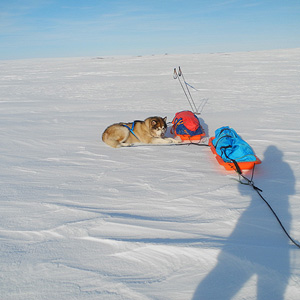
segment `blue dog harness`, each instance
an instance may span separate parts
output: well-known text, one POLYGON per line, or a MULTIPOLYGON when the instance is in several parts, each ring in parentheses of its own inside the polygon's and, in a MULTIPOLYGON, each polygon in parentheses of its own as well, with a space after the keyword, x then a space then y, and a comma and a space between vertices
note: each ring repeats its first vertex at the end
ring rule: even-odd
POLYGON ((131 128, 127 125, 125 124, 123 124, 121 125, 125 127, 128 128, 129 131, 140 141, 140 140, 136 135, 133 130, 134 130, 135 122, 135 120, 132 124, 132 128, 131 128))

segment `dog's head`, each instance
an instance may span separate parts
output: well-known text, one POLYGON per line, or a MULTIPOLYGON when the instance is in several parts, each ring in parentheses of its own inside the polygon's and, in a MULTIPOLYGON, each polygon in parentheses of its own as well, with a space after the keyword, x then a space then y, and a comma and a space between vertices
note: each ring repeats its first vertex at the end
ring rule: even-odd
POLYGON ((167 126, 166 121, 167 117, 164 118, 156 116, 155 117, 151 117, 145 120, 146 121, 148 121, 149 125, 150 132, 151 136, 156 137, 163 137, 167 129, 167 126))

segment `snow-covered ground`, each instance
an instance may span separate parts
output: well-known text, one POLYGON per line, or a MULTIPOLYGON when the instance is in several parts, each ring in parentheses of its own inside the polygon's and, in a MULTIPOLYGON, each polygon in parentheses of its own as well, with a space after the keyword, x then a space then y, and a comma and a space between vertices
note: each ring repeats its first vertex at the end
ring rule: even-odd
POLYGON ((108 125, 121 121, 127 122, 155 115, 166 116, 170 122, 176 112, 190 108, 178 82, 172 78, 174 67, 181 66, 187 81, 199 90, 191 92, 201 112, 201 117, 208 136, 213 136, 217 128, 227 125, 233 128, 251 145, 262 162, 255 170, 254 181, 278 215, 287 230, 296 241, 300 242, 300 48, 278 51, 181 55, 161 55, 138 57, 107 57, 0 61, 0 165, 0 298, 4 300, 29 299, 118 299, 134 300, 237 299, 300 299, 300 250, 288 240, 267 206, 250 186, 239 185, 237 173, 227 171, 219 165, 208 147, 167 145, 162 147, 147 145, 116 149, 110 148, 101 141, 101 134, 108 125))

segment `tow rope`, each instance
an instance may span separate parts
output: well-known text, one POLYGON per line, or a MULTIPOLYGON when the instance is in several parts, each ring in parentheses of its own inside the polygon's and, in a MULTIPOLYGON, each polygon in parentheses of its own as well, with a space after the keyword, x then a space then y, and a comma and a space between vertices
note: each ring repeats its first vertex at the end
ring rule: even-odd
MULTIPOLYGON (((252 172, 251 179, 249 179, 243 175, 241 170, 238 164, 235 160, 231 159, 226 156, 227 158, 231 160, 235 167, 236 168, 232 168, 239 176, 239 178, 238 182, 244 185, 248 185, 254 189, 262 200, 264 201, 271 211, 275 217, 282 229, 286 235, 294 245, 300 248, 300 244, 295 241, 289 234, 283 225, 281 221, 276 213, 266 199, 261 194, 263 191, 255 185, 253 180, 255 167, 255 163, 252 170, 252 172), (243 178, 244 182, 242 180, 243 178)), ((200 146, 208 146, 210 145, 195 143, 191 143, 189 144, 200 146)))
POLYGON ((236 161, 233 161, 233 162, 236 167, 235 171, 237 172, 239 176, 239 180, 238 181, 242 184, 251 186, 257 193, 259 196, 266 204, 269 208, 273 214, 284 232, 293 244, 299 248, 300 248, 300 244, 295 241, 289 234, 283 225, 276 213, 266 199, 261 195, 262 191, 262 190, 255 185, 253 180, 255 165, 255 163, 252 171, 251 179, 249 179, 243 175, 241 171, 238 167, 238 165, 236 161), (241 178, 242 178, 246 181, 244 183, 241 178))
MULTIPOLYGON (((248 185, 254 189, 262 200, 264 201, 271 211, 275 217, 282 229, 286 235, 294 245, 300 248, 300 244, 295 241, 289 234, 283 225, 281 221, 276 213, 266 199, 261 194, 263 191, 255 185, 253 180, 255 167, 255 163, 252 170, 252 172, 251 179, 249 179, 243 175, 241 170, 237 162, 234 160, 227 157, 227 158, 231 160, 235 167, 236 168, 231 168, 239 175, 239 179, 238 182, 244 185, 248 185), (243 178, 244 182, 242 180, 243 178)), ((179 145, 189 145, 206 146, 210 146, 206 144, 194 143, 190 143, 188 144, 176 144, 179 145)))

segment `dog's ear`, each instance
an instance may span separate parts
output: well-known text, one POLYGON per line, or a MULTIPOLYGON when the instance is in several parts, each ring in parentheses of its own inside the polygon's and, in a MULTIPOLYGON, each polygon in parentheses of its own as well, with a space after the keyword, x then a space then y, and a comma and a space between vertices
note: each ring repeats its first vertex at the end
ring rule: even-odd
POLYGON ((166 122, 167 118, 167 116, 162 119, 166 122))
POLYGON ((157 121, 156 120, 152 120, 151 123, 152 127, 153 126, 157 124, 157 121))

